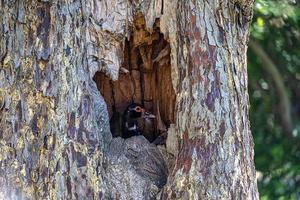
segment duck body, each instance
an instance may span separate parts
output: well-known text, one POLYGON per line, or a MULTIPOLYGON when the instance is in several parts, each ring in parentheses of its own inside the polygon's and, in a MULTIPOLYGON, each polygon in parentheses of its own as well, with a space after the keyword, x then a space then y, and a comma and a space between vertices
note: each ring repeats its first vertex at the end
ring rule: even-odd
POLYGON ((145 111, 145 110, 142 105, 141 105, 137 103, 132 103, 126 108, 123 114, 123 118, 122 135, 123 138, 128 138, 134 136, 143 135, 141 130, 139 128, 138 123, 138 119, 143 118, 155 118, 155 116, 145 111))
POLYGON ((126 127, 123 132, 123 138, 129 138, 133 136, 143 135, 142 134, 142 133, 139 129, 137 125, 134 125, 130 127, 126 127))

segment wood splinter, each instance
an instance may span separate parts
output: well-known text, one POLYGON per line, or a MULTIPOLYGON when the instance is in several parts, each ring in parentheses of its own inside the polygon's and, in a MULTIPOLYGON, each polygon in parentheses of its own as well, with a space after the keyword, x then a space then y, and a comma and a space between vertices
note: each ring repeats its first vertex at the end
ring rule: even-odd
POLYGON ((170 47, 168 44, 166 47, 159 52, 158 56, 154 59, 153 58, 153 63, 156 62, 158 62, 163 58, 169 55, 170 53, 170 47))
POLYGON ((126 74, 130 73, 128 72, 130 71, 123 67, 120 67, 120 72, 126 74))

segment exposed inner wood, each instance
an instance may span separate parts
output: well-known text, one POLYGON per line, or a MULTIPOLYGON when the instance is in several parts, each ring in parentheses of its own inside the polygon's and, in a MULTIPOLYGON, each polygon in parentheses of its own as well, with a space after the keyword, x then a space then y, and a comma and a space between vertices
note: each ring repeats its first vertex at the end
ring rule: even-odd
MULTIPOLYGON (((157 136, 166 131, 170 124, 174 122, 174 108, 176 97, 172 85, 171 77, 170 54, 170 49, 169 44, 164 38, 163 34, 160 33, 159 24, 159 20, 156 21, 152 33, 148 32, 145 28, 145 23, 144 16, 139 14, 135 17, 130 40, 126 42, 124 50, 124 61, 123 66, 120 71, 119 79, 115 81, 110 80, 104 73, 97 72, 94 79, 107 104, 110 118, 114 117, 111 123, 114 127, 120 120, 114 116, 122 116, 123 112, 130 103, 134 102, 142 104, 148 111, 156 115, 156 120, 140 120, 139 124, 142 130, 144 135, 148 140, 153 141, 157 136)), ((112 136, 121 136, 120 130, 112 136)))

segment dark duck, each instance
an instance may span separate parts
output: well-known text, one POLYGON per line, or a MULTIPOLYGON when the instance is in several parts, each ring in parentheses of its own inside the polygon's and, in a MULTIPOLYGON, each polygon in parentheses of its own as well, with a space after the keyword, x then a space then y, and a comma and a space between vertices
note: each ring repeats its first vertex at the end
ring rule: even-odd
POLYGON ((123 135, 122 133, 123 138, 128 138, 133 136, 142 135, 142 133, 138 126, 138 119, 142 118, 147 119, 152 119, 156 117, 152 114, 148 112, 146 112, 145 108, 141 105, 136 103, 132 103, 126 108, 123 114, 123 118, 122 129, 123 135))

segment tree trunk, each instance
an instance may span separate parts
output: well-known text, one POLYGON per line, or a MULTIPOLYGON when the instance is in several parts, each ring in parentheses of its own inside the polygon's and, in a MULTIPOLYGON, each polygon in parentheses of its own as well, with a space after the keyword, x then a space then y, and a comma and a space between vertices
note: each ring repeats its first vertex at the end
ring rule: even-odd
POLYGON ((246 55, 250 21, 252 17, 252 1, 236 1, 232 0, 206 1, 147 0, 141 1, 112 0, 36 1, 15 1, 1 0, 0 27, 1 33, 0 44, 0 199, 185 199, 258 199, 254 163, 253 142, 249 126, 248 113, 249 105, 247 85, 247 70, 246 55), (109 121, 113 109, 121 112, 130 101, 128 98, 140 102, 158 116, 156 122, 143 130, 156 133, 146 137, 151 141, 162 134, 162 127, 166 127, 168 133, 166 146, 155 146, 141 136, 125 139, 118 137, 112 138, 109 121))

